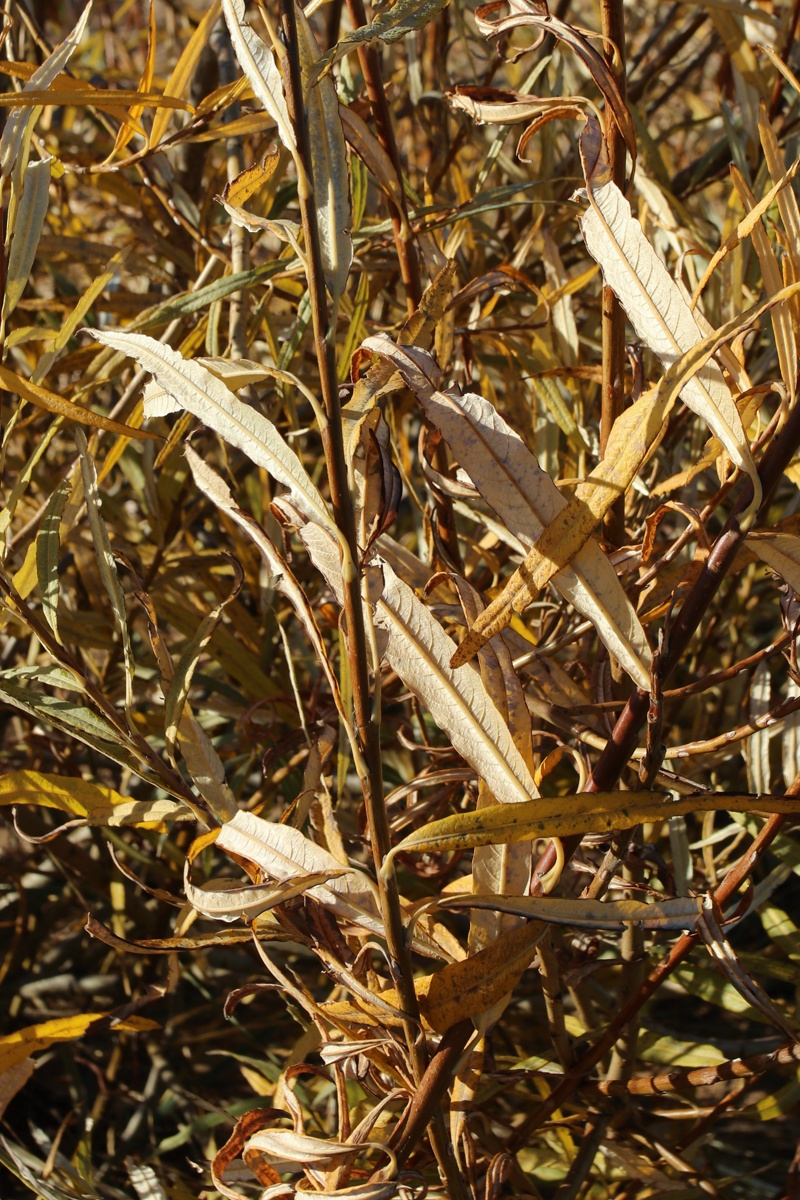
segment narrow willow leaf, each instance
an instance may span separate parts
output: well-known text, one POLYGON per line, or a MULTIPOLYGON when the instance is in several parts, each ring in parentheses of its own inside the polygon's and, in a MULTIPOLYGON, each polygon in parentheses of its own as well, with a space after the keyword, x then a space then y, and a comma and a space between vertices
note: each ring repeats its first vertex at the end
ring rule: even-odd
MULTIPOLYGON (((748 786, 757 793, 769 791, 771 778, 770 761, 770 746, 772 731, 768 728, 759 728, 751 737, 746 740, 744 748, 746 762, 748 786)), ((762 660, 758 665, 753 675, 750 688, 749 715, 751 721, 756 721, 769 713, 771 706, 771 677, 769 661, 762 660)))
POLYGON ((80 778, 22 770, 0 776, 0 805, 33 805, 56 809, 74 817, 85 819, 90 825, 114 827, 158 823, 168 820, 183 820, 192 818, 192 814, 185 805, 166 799, 137 800, 125 797, 111 789, 80 778))
POLYGON ((703 910, 703 899, 691 897, 649 902, 631 900, 613 901, 596 901, 585 899, 565 899, 537 896, 498 895, 493 897, 461 896, 441 899, 438 906, 452 910, 477 907, 488 908, 494 904, 499 911, 512 913, 544 923, 566 925, 572 928, 622 930, 629 924, 635 924, 644 929, 694 931, 703 910))
MULTIPOLYGON (((46 89, 66 66, 83 37, 91 9, 90 0, 70 34, 57 46, 53 52, 30 77, 23 87, 21 95, 46 89)), ((0 177, 7 178, 12 172, 28 125, 34 118, 34 111, 29 107, 15 109, 8 115, 0 142, 0 177)))
POLYGON ((404 215, 403 194, 400 181, 391 158, 378 139, 371 131, 364 120, 351 108, 340 103, 339 113, 345 137, 351 148, 368 169, 385 194, 393 201, 402 220, 404 215))
MULTIPOLYGON (((148 44, 143 68, 138 85, 138 90, 144 93, 149 92, 152 87, 155 67, 157 44, 156 9, 155 0, 150 0, 148 26, 148 44)), ((105 161, 109 162, 128 145, 135 132, 141 116, 144 110, 142 105, 133 105, 128 112, 128 120, 118 131, 113 148, 105 161)))
POLYGON ((81 424, 139 440, 161 440, 158 435, 120 423, 83 408, 64 398, 22 378, 4 366, 0 366, 0 384, 3 388, 40 408, 81 424))
MULTIPOLYGON (((480 651, 478 665, 484 686, 508 726, 515 744, 529 770, 533 773, 533 747, 530 715, 522 686, 513 666, 510 652, 502 639, 498 639, 480 651)), ((531 845, 522 842, 511 845, 476 847, 472 857, 472 894, 487 896, 508 893, 521 895, 527 893, 531 871, 531 845)), ((470 913, 469 950, 471 956, 495 942, 501 933, 518 925, 521 920, 492 909, 479 908, 470 913)), ((455 575, 454 579, 468 622, 472 623, 483 607, 479 595, 465 579, 455 575)), ((482 779, 478 794, 478 808, 486 807, 496 801, 482 779)), ((491 1015, 494 1022, 501 1014, 493 1011, 491 1015)))
POLYGON ((321 78, 311 87, 310 76, 319 58, 319 49, 313 32, 301 7, 296 4, 299 55, 306 94, 306 110, 311 158, 311 172, 325 282, 335 305, 345 290, 353 255, 351 230, 350 182, 344 136, 336 89, 331 77, 321 78))
POLYGON ((781 576, 796 592, 800 593, 800 537, 791 534, 762 532, 747 535, 746 546, 756 554, 764 563, 781 576))
MULTIPOLYGON (((800 770, 800 712, 795 711, 786 718, 781 744, 782 768, 784 783, 787 788, 792 785, 800 770)), ((800 697, 800 685, 790 678, 787 687, 787 700, 800 697)))
POLYGON ((222 0, 222 7, 236 57, 256 97, 276 123, 279 135, 285 146, 296 155, 297 146, 283 91, 281 77, 272 53, 260 37, 245 20, 245 6, 243 0, 222 0))
POLYGON ((50 496, 36 540, 36 567, 39 586, 42 599, 42 614, 53 632, 58 638, 58 626, 57 615, 59 591, 58 567, 60 555, 60 529, 61 517, 68 498, 72 491, 72 481, 68 477, 50 496))
MULTIPOLYGON (((797 372, 797 350, 792 325, 790 303, 774 306, 770 314, 782 379, 788 391, 790 402, 794 401, 797 372)), ((775 294, 783 285, 783 278, 776 254, 761 219, 752 225, 751 237, 759 262, 764 287, 768 294, 775 294)), ((736 166, 731 165, 731 175, 736 189, 745 207, 746 212, 752 212, 757 206, 757 201, 745 178, 736 166)))
MULTIPOLYGON (((70 1041, 83 1036, 94 1024, 115 1016, 114 1012, 92 1012, 59 1017, 22 1028, 0 1038, 0 1075, 33 1053, 45 1049, 58 1042, 70 1041)), ((114 1022, 114 1029, 122 1031, 145 1031, 159 1028, 157 1022, 135 1015, 121 1016, 114 1022)))
POLYGON ((102 504, 97 483, 97 476, 94 462, 90 455, 83 430, 78 427, 75 432, 80 457, 84 496, 89 524, 100 574, 108 596, 121 638, 125 668, 125 685, 126 709, 130 715, 133 703, 133 682, 135 667, 129 633, 125 600, 118 576, 114 556, 105 523, 100 514, 102 504))
POLYGON ((142 763, 133 747, 124 739, 114 727, 91 711, 72 702, 37 693, 28 686, 20 686, 5 677, 0 677, 0 700, 40 721, 47 723, 97 750, 113 761, 128 768, 138 776, 155 786, 164 786, 152 777, 142 763))
POLYGON ((227 783, 223 765, 210 739, 186 704, 177 728, 177 740, 188 772, 197 790, 205 801, 210 812, 222 823, 234 815, 238 808, 235 798, 227 783))
MULTIPOLYGON (((485 688, 478 671, 472 666, 468 672, 455 672, 448 664, 455 646, 430 611, 395 573, 389 564, 383 562, 383 588, 375 603, 373 619, 376 630, 386 638, 381 650, 391 667, 427 708, 436 723, 449 737, 453 746, 484 780, 494 796, 506 803, 523 802, 539 794, 532 776, 512 738, 507 725, 485 688)), ((341 603, 342 589, 338 549, 328 534, 312 525, 306 525, 299 531, 315 565, 323 574, 341 603)))
MULTIPOLYGON (((198 24, 183 50, 164 88, 164 97, 180 97, 186 88, 220 14, 222 6, 221 0, 214 0, 198 24)), ((149 149, 157 146, 161 141, 168 128, 172 115, 171 109, 162 108, 155 114, 148 141, 149 149)))
POLYGON ((310 889, 309 895, 343 918, 371 932, 383 935, 383 929, 375 886, 366 874, 356 869, 341 873, 341 864, 332 854, 318 846, 293 827, 268 822, 248 812, 240 812, 221 828, 216 840, 217 846, 254 862, 269 878, 283 882, 320 871, 329 873, 329 884, 318 884, 310 889))
MULTIPOLYGON (((551 578, 576 555, 617 498, 624 495, 654 444, 662 423, 686 381, 708 363, 714 353, 732 337, 746 329, 766 311, 798 294, 800 283, 788 285, 762 303, 753 306, 698 342, 669 367, 658 384, 618 417, 612 428, 604 458, 586 479, 577 484, 573 498, 547 527, 519 567, 506 582, 502 592, 484 611, 463 640, 452 660, 454 667, 467 662, 488 639, 505 628, 515 613, 522 612, 551 578)), ((759 483, 747 512, 742 515, 743 523, 750 518, 760 502, 761 488, 759 483)))
POLYGON ((486 690, 476 668, 456 673, 449 664, 454 648, 451 640, 430 611, 388 565, 383 564, 384 586, 374 612, 375 627, 388 635, 385 657, 395 671, 426 707, 437 724, 448 736, 454 749, 474 768, 496 798, 517 806, 515 802, 528 801, 539 794, 532 776, 513 740, 506 724, 486 690))
POLYGON ((382 869, 386 874, 393 858, 399 853, 416 852, 424 853, 466 849, 490 844, 546 837, 560 837, 630 828, 644 822, 665 821, 674 816, 703 811, 754 812, 800 814, 800 799, 790 797, 714 794, 684 795, 674 801, 660 793, 648 792, 631 793, 611 792, 541 799, 513 805, 503 804, 468 813, 458 814, 430 823, 410 835, 392 849, 382 869))
MULTIPOLYGON (((424 998, 419 1002, 422 1014, 434 1030, 442 1033, 465 1018, 474 1019, 493 1009, 510 993, 535 957, 535 948, 546 931, 546 925, 534 920, 500 934, 494 942, 479 952, 460 962, 448 964, 433 976, 424 998)), ((490 906, 492 901, 490 897, 464 897, 469 901, 490 906)))
MULTIPOLYGON (((596 183, 588 180, 590 205, 581 219, 581 230, 588 250, 602 268, 606 282, 618 297, 638 335, 667 369, 704 337, 678 286, 645 236, 640 223, 632 216, 629 203, 614 182, 596 183)), ((737 409, 720 368, 712 360, 683 385, 681 395, 686 405, 704 420, 722 443, 734 463, 751 477, 756 498, 754 508, 760 504, 761 486, 737 409)))
MULTIPOLYGON (((232 879, 219 879, 211 881, 203 887, 192 884, 189 875, 189 863, 187 859, 184 866, 184 889, 189 903, 199 912, 212 919, 227 922, 232 922, 240 919, 251 921, 261 914, 302 894, 312 888, 330 880, 337 873, 325 870, 301 875, 279 884, 243 886, 236 886, 232 879)), ((338 875, 346 873, 339 869, 338 875)))
POLYGON ((311 606, 292 572, 272 541, 257 522, 236 505, 230 490, 218 474, 209 467, 188 444, 184 450, 196 485, 215 505, 238 525, 255 544, 275 581, 275 586, 291 603, 305 630, 325 674, 340 715, 345 724, 349 724, 349 719, 343 711, 337 676, 332 667, 311 606))
POLYGON ((378 1148, 393 1158, 390 1150, 382 1143, 365 1141, 360 1143, 344 1143, 321 1138, 316 1138, 284 1129, 267 1129, 253 1135, 247 1142, 246 1151, 255 1149, 281 1162, 299 1162, 310 1169, 328 1165, 331 1159, 346 1156, 351 1156, 370 1148, 378 1148))
POLYGON ((48 207, 51 166, 50 156, 43 160, 29 164, 23 174, 24 186, 11 232, 5 296, 3 306, 3 319, 7 319, 14 310, 29 280, 48 207))
POLYGON ((324 500, 295 454, 268 419, 238 399, 221 380, 195 361, 184 359, 178 352, 146 335, 116 331, 86 330, 97 340, 132 357, 153 376, 157 384, 182 408, 191 413, 289 488, 298 506, 305 515, 330 529, 335 527, 324 500))
MULTIPOLYGON (((376 886, 367 874, 354 867, 339 875, 342 865, 336 857, 290 826, 267 822, 251 813, 240 811, 223 825, 215 839, 218 847, 255 863, 270 878, 282 883, 316 871, 329 872, 329 882, 310 888, 307 894, 342 919, 380 937, 385 935, 376 886)), ((431 923, 424 926, 418 921, 412 939, 413 949, 429 957, 451 959, 450 938, 431 923)))
POLYGON ((378 39, 390 43, 401 39, 408 33, 425 25, 446 6, 449 0, 395 0, 395 3, 382 10, 372 22, 349 33, 334 46, 319 58, 309 79, 309 86, 313 87, 317 81, 329 72, 332 66, 352 50, 378 39))
MULTIPOLYGON (((365 340, 364 347, 387 358, 398 369, 417 396, 431 422, 440 429, 454 455, 488 503, 526 546, 532 547, 547 526, 568 504, 551 478, 540 467, 534 455, 488 401, 476 394, 438 391, 431 377, 435 365, 430 357, 395 346, 384 334, 365 340)), ((598 545, 588 541, 566 569, 553 576, 554 587, 582 614, 592 620, 603 643, 642 689, 649 689, 651 656, 644 631, 611 565, 598 545)))

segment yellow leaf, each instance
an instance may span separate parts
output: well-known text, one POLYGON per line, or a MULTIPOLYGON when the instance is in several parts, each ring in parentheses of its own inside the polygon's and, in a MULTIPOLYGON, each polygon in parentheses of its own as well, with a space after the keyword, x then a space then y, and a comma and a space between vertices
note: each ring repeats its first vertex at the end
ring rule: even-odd
MULTIPOLYGON (((54 1043, 73 1040, 84 1035, 92 1025, 114 1017, 113 1013, 90 1013, 58 1018, 26 1027, 0 1038, 0 1075, 12 1069, 33 1053, 47 1048, 54 1043)), ((159 1028, 158 1023, 142 1017, 134 1016, 115 1021, 114 1030, 129 1032, 139 1032, 159 1028)))
POLYGON ((22 770, 0 776, 0 805, 30 804, 57 809, 74 817, 86 819, 91 825, 105 825, 113 827, 124 825, 145 825, 169 819, 186 819, 192 815, 186 807, 167 799, 140 801, 124 797, 112 789, 78 778, 22 770))
POLYGON ((456 814, 425 825, 395 846, 383 862, 382 875, 391 872, 394 857, 400 853, 428 853, 503 844, 534 838, 550 838, 631 828, 643 822, 658 822, 693 812, 714 811, 800 814, 800 798, 763 795, 708 793, 684 795, 674 802, 661 792, 633 792, 587 793, 491 806, 467 813, 456 814))
POLYGON ((73 421, 89 426, 141 440, 162 440, 158 435, 123 424, 83 408, 19 376, 7 368, 0 366, 0 385, 13 394, 39 407, 73 421))
POLYGON ((503 933, 490 945, 476 954, 459 962, 449 964, 431 977, 424 996, 420 996, 420 1011, 432 1028, 442 1033, 463 1019, 476 1017, 490 1009, 511 992, 532 959, 534 949, 546 930, 546 924, 533 920, 503 933))

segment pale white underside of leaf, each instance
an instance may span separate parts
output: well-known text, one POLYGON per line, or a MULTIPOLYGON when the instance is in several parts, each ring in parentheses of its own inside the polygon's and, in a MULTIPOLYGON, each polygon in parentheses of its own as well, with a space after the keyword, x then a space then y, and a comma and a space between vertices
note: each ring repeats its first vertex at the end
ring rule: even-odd
MULTIPOLYGON (((416 393, 430 421, 440 430, 458 462, 463 466, 488 504, 496 511, 511 533, 527 547, 532 546, 543 530, 568 503, 525 444, 487 400, 473 392, 460 396, 427 388, 421 375, 416 393)), ((602 641, 639 686, 649 691, 651 654, 644 631, 612 565, 595 541, 588 542, 569 565, 553 578, 554 587, 583 615, 593 622, 602 641)), ((396 361, 397 348, 385 334, 366 339, 363 346, 396 361)))
MULTIPOLYGON (((748 783, 748 787, 755 794, 762 794, 769 791, 771 778, 769 749, 773 730, 768 728, 757 730, 744 744, 748 783)), ((768 713, 771 706, 771 678, 769 662, 762 660, 758 665, 753 675, 750 688, 749 716, 752 721, 756 721, 768 713)))
MULTIPOLYGON (((23 92, 46 89, 66 66, 82 39, 91 10, 90 0, 72 31, 63 42, 58 45, 53 52, 33 73, 22 89, 23 92)), ((34 117, 35 109, 29 106, 12 110, 8 115, 0 144, 0 175, 5 178, 12 172, 28 124, 34 117)))
POLYGON ((229 923, 241 919, 252 920, 264 912, 309 890, 330 876, 327 871, 301 874, 279 884, 240 886, 232 879, 220 879, 211 881, 204 887, 193 885, 189 877, 189 865, 187 860, 184 871, 184 889, 188 900, 196 910, 209 918, 229 923))
MULTIPOLYGON (((602 268, 605 279, 623 306, 637 334, 667 368, 702 339, 702 333, 678 286, 646 237, 638 220, 633 217, 629 204, 615 183, 609 182, 591 188, 591 202, 581 219, 581 230, 588 250, 602 268)), ((712 359, 683 388, 681 394, 684 403, 705 421, 724 446, 733 462, 751 477, 757 501, 761 499, 761 487, 737 409, 719 366, 712 359)))
MULTIPOLYGON (((244 857, 258 865, 269 877, 279 882, 286 882, 311 873, 326 872, 330 877, 329 882, 309 888, 307 894, 339 917, 379 937, 386 937, 376 887, 367 874, 355 868, 342 872, 342 865, 336 857, 291 826, 268 822, 251 813, 240 811, 222 826, 216 840, 216 846, 244 857)), ((454 957, 446 929, 442 931, 442 941, 436 940, 440 934, 434 926, 428 933, 418 921, 412 936, 412 947, 426 956, 449 960, 454 957)))
MULTIPOLYGON (((113 330, 88 330, 95 339, 132 357, 154 377, 156 383, 181 408, 187 410, 231 444, 242 450, 255 464, 262 467, 289 489, 297 505, 307 517, 332 529, 334 525, 324 500, 295 453, 287 444, 270 421, 238 398, 217 376, 194 360, 185 359, 175 350, 146 335, 113 330)), ((167 400, 161 398, 152 401, 157 415, 164 415, 167 400)))
POLYGON ((270 50, 259 36, 245 20, 245 6, 242 0, 223 0, 222 7, 236 58, 256 97, 275 121, 281 140, 289 151, 296 151, 296 142, 284 95, 280 73, 270 50))
MULTIPOLYGON (((334 696, 338 691, 338 682, 330 666, 326 651, 310 605, 305 594, 271 540, 255 520, 247 516, 235 503, 230 490, 219 475, 210 468, 188 444, 184 450, 196 485, 220 510, 224 512, 245 531, 258 548, 274 579, 276 588, 287 597, 301 621, 316 654, 321 667, 327 676, 334 696)), ((338 556, 338 548, 334 546, 334 554, 338 556)))
POLYGON ((307 89, 307 114, 311 155, 311 170, 315 204, 320 235, 320 245, 326 285, 335 302, 344 292, 352 260, 350 186, 344 135, 335 85, 330 74, 308 90, 308 78, 319 57, 319 50, 312 30, 301 8, 296 6, 300 58, 304 84, 307 89))
MULTIPOLYGON (((455 645, 429 610, 385 561, 381 563, 385 584, 376 605, 373 618, 376 629, 388 634, 384 656, 403 681, 425 705, 436 722, 450 737, 454 747, 485 781, 498 802, 517 802, 537 797, 539 793, 528 769, 509 732, 508 727, 485 688, 478 671, 471 665, 453 670, 448 666, 455 645)), ((337 549, 330 537, 311 524, 299 531, 314 563, 323 574, 341 602, 341 578, 337 549)))
POLYGON ((374 614, 375 627, 387 633, 386 659, 404 682, 426 707, 437 724, 449 737, 454 748, 477 771, 499 803, 535 799, 539 794, 531 774, 513 740, 506 724, 484 686, 479 673, 471 664, 455 670, 448 665, 456 647, 431 612, 387 564, 383 564, 384 588, 374 614))
MULTIPOLYGON (((216 843, 222 849, 231 851, 255 863, 271 878, 282 882, 306 874, 320 871, 339 872, 342 864, 329 852, 313 842, 291 826, 268 822, 250 812, 240 812, 221 828, 216 843)), ((313 887, 308 894, 340 916, 383 936, 375 887, 367 875, 354 869, 327 884, 313 887)))
POLYGON ((796 592, 800 593, 800 538, 794 535, 781 533, 771 534, 758 533, 747 537, 746 544, 763 562, 779 574, 792 588, 796 592))

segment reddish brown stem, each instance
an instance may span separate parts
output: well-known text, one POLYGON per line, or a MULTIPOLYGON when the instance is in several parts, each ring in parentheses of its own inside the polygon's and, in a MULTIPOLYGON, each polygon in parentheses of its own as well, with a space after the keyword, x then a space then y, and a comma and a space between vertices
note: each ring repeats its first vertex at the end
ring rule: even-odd
MULTIPOLYGON (((411 238, 403 182, 403 173, 382 76, 380 56, 378 50, 372 45, 360 46, 358 53, 378 139, 391 160, 395 170, 401 199, 397 203, 389 201, 395 244, 409 313, 413 313, 418 306, 422 296, 422 286, 416 250, 411 238)), ((367 24, 363 0, 348 0, 348 7, 355 29, 367 24)))

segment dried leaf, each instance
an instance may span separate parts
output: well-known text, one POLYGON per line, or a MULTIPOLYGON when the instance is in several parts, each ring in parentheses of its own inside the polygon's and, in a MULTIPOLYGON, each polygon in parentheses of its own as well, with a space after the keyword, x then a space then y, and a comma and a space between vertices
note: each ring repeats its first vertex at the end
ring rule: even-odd
MULTIPOLYGON (((171 73, 164 90, 164 97, 180 97, 186 88, 220 14, 222 6, 221 0, 212 0, 211 5, 198 24, 188 41, 171 73)), ((148 144, 151 149, 161 142, 169 126, 172 116, 172 111, 165 107, 156 112, 151 129, 148 144)))
POLYGON ((313 32, 301 7, 296 3, 296 11, 301 69, 306 90, 306 111, 311 157, 311 171, 314 201, 319 229, 323 271, 327 288, 335 305, 344 293, 352 260, 350 182, 344 137, 337 93, 331 77, 312 77, 319 59, 319 49, 313 32))
POLYGON ((124 797, 114 790, 80 778, 22 770, 0 776, 0 806, 27 804, 57 809, 74 817, 82 818, 92 825, 114 827, 126 825, 144 825, 159 824, 166 820, 180 820, 191 819, 193 814, 183 805, 167 799, 137 800, 124 797))
POLYGON ((296 142, 284 95, 280 73, 271 52, 260 37, 245 20, 245 6, 243 0, 222 0, 222 7, 237 59, 256 97, 275 122, 282 142, 297 157, 296 142))
MULTIPOLYGON (((500 934, 492 944, 461 962, 448 964, 433 976, 420 1006, 423 1015, 433 1029, 442 1033, 465 1018, 476 1018, 492 1009, 513 990, 521 976, 535 958, 535 948, 546 931, 546 925, 534 920, 500 934)), ((491 905, 491 898, 464 897, 479 904, 491 905)))
MULTIPOLYGON (((56 1018, 25 1027, 0 1038, 0 1075, 20 1064, 31 1054, 44 1049, 58 1042, 75 1040, 88 1032, 92 1025, 114 1018, 114 1012, 96 1012, 56 1018)), ((121 1032, 137 1032, 158 1029, 157 1022, 138 1016, 130 1016, 114 1019, 113 1028, 121 1032)))
POLYGON ((297 457, 268 419, 238 399, 220 379, 195 361, 184 359, 178 352, 146 335, 106 330, 87 330, 95 339, 132 357, 151 374, 176 406, 190 412, 288 487, 297 504, 308 517, 328 528, 335 528, 325 502, 297 457))
POLYGON ((612 901, 596 901, 585 899, 566 899, 538 896, 497 895, 493 897, 459 896, 440 900, 439 906, 450 910, 496 907, 499 911, 512 913, 544 923, 564 925, 574 928, 620 930, 632 923, 645 929, 690 931, 694 930, 703 910, 703 898, 679 898, 661 901, 645 902, 632 900, 612 901))
MULTIPOLYGON (((395 346, 385 335, 366 339, 364 347, 387 358, 401 373, 418 398, 430 420, 441 430, 453 453, 487 501, 525 546, 532 546, 558 514, 567 508, 567 501, 527 447, 487 400, 473 393, 440 392, 434 385, 435 363, 427 356, 395 346)), ((611 564, 595 542, 585 544, 567 569, 555 574, 552 581, 562 595, 595 624, 600 638, 641 688, 649 689, 651 656, 646 636, 611 564)), ((638 420, 633 426, 641 430, 638 420)))
MULTIPOLYGON (((30 93, 37 93, 47 89, 65 67, 82 40, 91 10, 90 0, 70 34, 57 46, 53 52, 30 77, 17 97, 17 106, 19 106, 21 97, 31 100, 30 93)), ((0 178, 7 178, 13 170, 27 129, 36 115, 31 107, 17 107, 7 117, 0 142, 0 178)))
POLYGON ((425 25, 445 7, 450 0, 396 0, 393 4, 379 12, 372 22, 349 33, 334 46, 319 58, 308 80, 308 87, 312 87, 330 71, 332 66, 352 50, 379 39, 390 44, 402 38, 408 33, 425 25))
MULTIPOLYGON (((613 182, 596 184, 588 180, 590 205, 581 220, 581 230, 589 251, 602 267, 606 282, 617 295, 638 335, 668 368, 702 339, 703 334, 681 292, 646 238, 638 221, 632 216, 628 202, 613 182)), ((681 396, 689 408, 703 419, 725 447, 733 462, 751 477, 755 493, 754 509, 760 504, 761 487, 736 406, 719 367, 712 361, 705 365, 682 389, 681 396)))
POLYGON ((400 853, 426 853, 467 849, 479 846, 546 837, 564 837, 591 832, 607 832, 618 829, 629 829, 640 823, 665 821, 672 817, 700 811, 719 811, 799 814, 800 798, 702 793, 671 800, 659 792, 613 792, 563 796, 557 799, 543 798, 522 804, 501 804, 472 812, 456 814, 428 824, 411 834, 393 848, 381 870, 388 872, 392 860, 400 853))
POLYGON ((81 424, 138 440, 162 440, 158 435, 117 422, 78 405, 40 387, 33 382, 27 381, 4 366, 0 366, 0 385, 13 394, 45 410, 81 424))
POLYGON ((52 158, 48 157, 42 160, 28 165, 23 173, 23 192, 17 208, 11 232, 7 272, 6 288, 3 305, 3 319, 7 320, 16 307, 29 280, 49 204, 49 189, 52 158))

